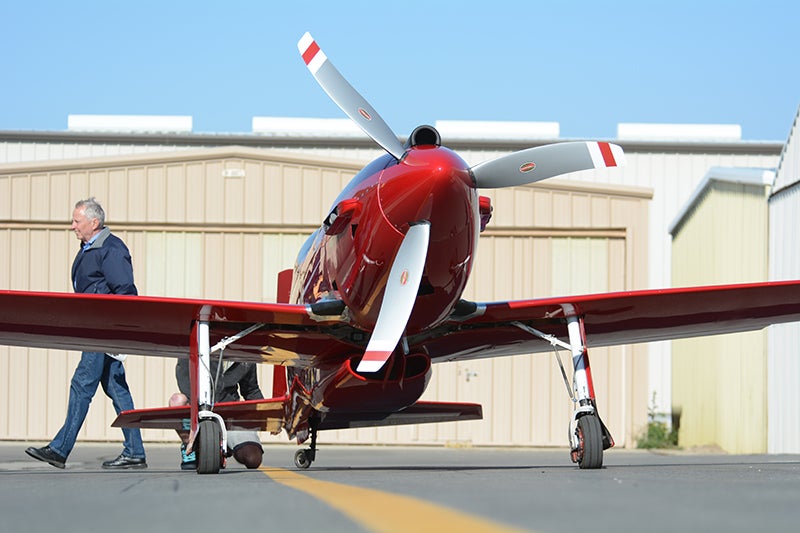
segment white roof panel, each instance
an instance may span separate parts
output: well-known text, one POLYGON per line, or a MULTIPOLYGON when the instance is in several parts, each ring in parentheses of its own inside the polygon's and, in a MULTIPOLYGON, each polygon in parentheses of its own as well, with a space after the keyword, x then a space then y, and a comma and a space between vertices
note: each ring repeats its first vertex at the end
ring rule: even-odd
POLYGON ((660 124, 638 123, 619 123, 617 130, 617 139, 621 140, 674 141, 741 141, 741 126, 737 125, 713 124, 660 124))
POLYGON ((181 132, 186 133, 192 131, 192 116, 142 115, 70 115, 68 117, 68 130, 78 132, 140 132, 144 133, 151 132, 181 132))
POLYGON ((517 140, 548 139, 555 139, 559 137, 560 127, 558 122, 501 121, 442 120, 437 120, 434 125, 443 139, 490 139, 517 140))
POLYGON ((367 136, 358 125, 349 118, 315 118, 293 117, 261 117, 257 116, 252 118, 252 132, 257 134, 273 136, 290 137, 313 136, 336 137, 362 137, 367 136))

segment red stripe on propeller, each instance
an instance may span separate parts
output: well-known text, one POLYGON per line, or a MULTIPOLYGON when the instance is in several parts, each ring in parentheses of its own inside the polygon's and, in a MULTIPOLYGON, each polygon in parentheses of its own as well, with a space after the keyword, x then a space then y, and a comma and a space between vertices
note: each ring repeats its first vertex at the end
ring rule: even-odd
POLYGON ((609 143, 605 142, 598 142, 598 145, 605 164, 608 166, 617 166, 616 162, 611 149, 609 143))
POLYGON ((310 63, 316 55, 319 52, 320 48, 315 41, 312 41, 308 48, 303 52, 302 57, 306 65, 310 63))

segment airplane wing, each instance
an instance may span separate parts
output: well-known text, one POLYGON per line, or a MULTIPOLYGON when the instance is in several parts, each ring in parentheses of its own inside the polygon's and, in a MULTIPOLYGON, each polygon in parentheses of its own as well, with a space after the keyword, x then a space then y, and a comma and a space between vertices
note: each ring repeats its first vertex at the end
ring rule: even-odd
MULTIPOLYGON (((128 296, 0 291, 0 344, 21 346, 175 357, 189 356, 191 323, 202 315, 211 321, 211 346, 255 325, 259 328, 226 347, 225 358, 293 366, 311 366, 362 353, 370 336, 343 323, 339 316, 321 317, 314 314, 310 306, 296 305, 128 296)), ((428 353, 434 362, 503 356, 550 351, 552 344, 515 325, 519 324, 566 341, 565 317, 582 315, 589 347, 598 347, 755 330, 777 323, 800 321, 800 281, 788 281, 611 293, 477 304, 473 312, 454 318, 429 331, 407 338, 410 351, 428 353)))
POLYGON ((410 345, 429 354, 434 362, 451 361, 549 351, 553 349, 550 343, 518 327, 519 323, 566 342, 568 337, 564 321, 567 316, 583 316, 588 347, 620 345, 756 330, 778 323, 800 321, 800 281, 762 283, 650 290, 478 304, 473 313, 466 315, 462 320, 445 323, 429 333, 410 340, 410 345))
POLYGON ((0 294, 0 344, 17 346, 173 357, 189 357, 192 323, 202 317, 211 323, 211 346, 255 326, 255 330, 225 347, 225 357, 234 360, 262 362, 287 365, 312 364, 315 360, 335 354, 359 352, 363 347, 352 345, 351 337, 357 340, 364 335, 341 323, 338 316, 331 317, 317 316, 311 306, 300 305, 92 294, 23 292, 2 290, 0 294))

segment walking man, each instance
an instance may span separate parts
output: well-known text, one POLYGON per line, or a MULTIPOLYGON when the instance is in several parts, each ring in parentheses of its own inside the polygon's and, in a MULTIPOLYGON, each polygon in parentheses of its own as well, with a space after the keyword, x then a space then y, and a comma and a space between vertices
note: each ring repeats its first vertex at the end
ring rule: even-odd
MULTIPOLYGON (((79 293, 136 295, 131 258, 128 248, 121 239, 111 233, 109 228, 105 226, 105 213, 100 204, 93 197, 76 203, 72 218, 72 229, 82 244, 72 266, 72 279, 74 291, 79 293)), ((98 352, 84 352, 72 378, 65 422, 55 437, 48 445, 41 448, 29 447, 25 453, 36 459, 63 469, 86 417, 91 402, 100 384, 105 394, 110 398, 117 413, 135 408, 120 356, 98 352)), ((123 428, 124 442, 122 452, 117 458, 103 462, 102 467, 108 469, 148 468, 140 430, 136 428, 123 428)))

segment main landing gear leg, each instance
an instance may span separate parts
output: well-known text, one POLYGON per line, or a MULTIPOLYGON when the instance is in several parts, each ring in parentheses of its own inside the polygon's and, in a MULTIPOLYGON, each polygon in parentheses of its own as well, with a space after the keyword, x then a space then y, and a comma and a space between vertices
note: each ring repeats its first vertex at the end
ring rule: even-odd
POLYGON ((597 412, 596 402, 588 355, 583 321, 582 317, 572 316, 567 319, 568 330, 573 363, 573 389, 576 406, 569 432, 571 448, 571 459, 582 469, 598 469, 602 467, 603 461, 603 450, 610 448, 614 444, 609 431, 602 422, 597 412))
POLYGON ((224 453, 227 443, 227 431, 223 420, 219 415, 211 411, 213 400, 212 395, 210 369, 210 333, 209 322, 201 319, 195 323, 192 338, 190 358, 190 379, 192 386, 192 392, 195 396, 191 402, 192 432, 192 446, 197 455, 197 474, 217 474, 224 463, 224 453))
POLYGON ((310 436, 311 440, 310 447, 305 449, 297 450, 294 457, 294 461, 297 468, 304 469, 308 469, 313 461, 315 460, 316 453, 317 429, 319 422, 317 418, 311 417, 309 421, 310 436))
POLYGON ((203 306, 192 328, 190 344, 190 379, 191 387, 190 412, 191 420, 190 445, 197 455, 197 470, 198 474, 218 473, 225 464, 225 453, 227 449, 227 433, 226 424, 222 417, 212 410, 214 401, 210 368, 210 359, 213 352, 220 351, 219 365, 222 363, 222 351, 230 344, 262 327, 262 323, 254 324, 238 333, 222 340, 212 347, 210 343, 210 319, 211 311, 210 306, 203 306))
POLYGON ((571 449, 571 459, 582 469, 597 469, 603 466, 603 451, 615 445, 613 439, 598 415, 587 349, 583 318, 577 315, 574 308, 566 304, 563 309, 566 316, 569 338, 569 345, 552 335, 547 334, 518 321, 512 324, 531 334, 549 342, 556 348, 556 355, 568 392, 576 407, 569 429, 569 438, 571 449), (557 347, 571 350, 573 366, 573 381, 571 389, 557 347))

